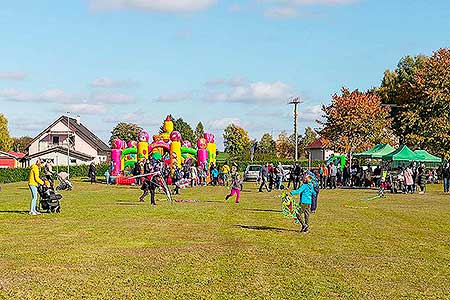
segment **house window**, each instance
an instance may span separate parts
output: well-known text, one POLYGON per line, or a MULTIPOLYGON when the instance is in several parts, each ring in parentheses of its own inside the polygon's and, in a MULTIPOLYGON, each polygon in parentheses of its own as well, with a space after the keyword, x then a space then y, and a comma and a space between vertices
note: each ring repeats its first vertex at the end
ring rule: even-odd
POLYGON ((59 136, 53 136, 52 139, 53 144, 59 144, 60 141, 59 136))

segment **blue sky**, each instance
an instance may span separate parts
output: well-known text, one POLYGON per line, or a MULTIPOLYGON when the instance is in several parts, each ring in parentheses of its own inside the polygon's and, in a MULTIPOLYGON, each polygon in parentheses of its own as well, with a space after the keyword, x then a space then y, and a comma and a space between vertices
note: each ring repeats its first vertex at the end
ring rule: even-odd
POLYGON ((287 99, 295 94, 305 101, 300 107, 300 127, 317 127, 314 120, 320 116, 320 105, 329 102, 332 94, 339 91, 342 86, 364 90, 379 85, 385 69, 395 67, 400 58, 406 55, 429 54, 440 47, 450 47, 450 0, 422 1, 352 0, 249 0, 237 1, 215 0, 35 0, 16 0, 3 4, 0 10, 0 35, 2 39, 0 50, 0 110, 9 120, 10 131, 13 136, 34 135, 63 113, 70 111, 104 140, 108 140, 111 129, 119 121, 138 123, 151 133, 157 131, 166 114, 181 116, 193 126, 202 121, 208 131, 215 133, 221 149, 223 128, 231 122, 239 124, 247 130, 252 138, 259 138, 265 131, 277 135, 282 130, 292 131, 292 108, 287 105, 287 99))

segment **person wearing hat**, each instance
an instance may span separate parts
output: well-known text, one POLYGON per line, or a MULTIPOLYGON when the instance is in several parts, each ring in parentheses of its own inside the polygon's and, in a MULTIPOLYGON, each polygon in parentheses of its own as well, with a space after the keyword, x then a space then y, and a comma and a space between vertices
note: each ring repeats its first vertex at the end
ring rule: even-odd
POLYGON ((291 196, 300 195, 300 199, 297 211, 296 212, 296 216, 302 226, 300 232, 306 233, 309 229, 309 219, 310 209, 312 202, 312 198, 317 194, 311 182, 312 180, 311 175, 306 175, 303 183, 300 188, 291 192, 291 196))
POLYGON ((40 158, 38 158, 35 164, 32 165, 30 170, 29 177, 28 185, 32 196, 30 206, 30 210, 29 214, 35 216, 33 215, 38 215, 41 213, 39 213, 36 208, 37 200, 38 189, 37 191, 39 185, 43 185, 45 183, 40 179, 39 174, 39 170, 42 164, 42 162, 40 158))

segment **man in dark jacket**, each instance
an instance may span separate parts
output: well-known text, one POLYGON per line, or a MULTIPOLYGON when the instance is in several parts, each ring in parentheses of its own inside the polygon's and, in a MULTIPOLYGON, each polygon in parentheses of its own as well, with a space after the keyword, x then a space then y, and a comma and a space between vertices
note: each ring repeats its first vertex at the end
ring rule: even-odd
POLYGON ((262 188, 265 187, 268 192, 270 192, 270 190, 268 186, 267 185, 267 181, 269 173, 269 168, 268 170, 269 165, 267 162, 265 166, 264 164, 261 168, 259 176, 259 180, 261 181, 261 184, 259 188, 259 192, 263 192, 262 188))
POLYGON ((449 192, 450 176, 450 164, 448 161, 443 167, 442 172, 444 188, 444 192, 447 193, 449 192))
POLYGON ((92 162, 89 167, 88 176, 90 179, 91 184, 96 182, 96 167, 94 162, 92 162))

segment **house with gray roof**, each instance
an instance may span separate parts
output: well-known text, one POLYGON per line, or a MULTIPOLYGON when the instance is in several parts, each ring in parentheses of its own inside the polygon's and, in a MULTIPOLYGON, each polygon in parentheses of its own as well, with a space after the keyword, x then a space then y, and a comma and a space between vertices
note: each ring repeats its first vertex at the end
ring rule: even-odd
POLYGON ((54 165, 74 165, 89 164, 92 162, 99 163, 107 161, 110 156, 110 147, 99 138, 95 134, 82 124, 80 118, 73 118, 66 116, 61 116, 35 137, 26 148, 27 154, 25 158, 28 165, 32 165, 39 158, 52 161, 54 165))

